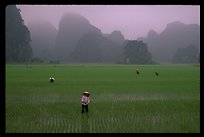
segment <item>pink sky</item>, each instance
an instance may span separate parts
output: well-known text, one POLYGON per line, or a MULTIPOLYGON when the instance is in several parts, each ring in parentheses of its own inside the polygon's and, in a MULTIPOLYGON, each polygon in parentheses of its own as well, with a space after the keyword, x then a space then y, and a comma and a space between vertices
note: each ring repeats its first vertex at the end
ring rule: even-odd
POLYGON ((25 24, 27 25, 28 22, 38 20, 44 20, 48 21, 54 25, 58 30, 58 24, 63 14, 67 12, 75 12, 80 14, 89 20, 91 24, 97 27, 104 33, 110 33, 115 30, 120 30, 126 39, 136 39, 139 37, 144 37, 148 34, 149 30, 154 30, 159 33, 163 31, 168 23, 170 23, 174 21, 178 21, 182 22, 186 24, 196 24, 200 25, 200 5, 17 5, 17 7, 21 9, 21 14, 25 24))

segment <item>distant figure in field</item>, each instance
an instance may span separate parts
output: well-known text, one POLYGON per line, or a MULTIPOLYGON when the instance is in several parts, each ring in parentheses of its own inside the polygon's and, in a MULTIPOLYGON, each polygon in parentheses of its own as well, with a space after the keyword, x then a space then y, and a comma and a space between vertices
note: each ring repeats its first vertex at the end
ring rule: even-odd
POLYGON ((51 82, 54 82, 56 80, 53 78, 49 78, 50 83, 51 82))
POLYGON ((84 111, 88 112, 88 105, 90 102, 90 96, 89 98, 90 94, 88 91, 84 91, 86 92, 83 92, 81 103, 82 103, 82 111, 80 112, 84 113, 84 111))
POLYGON ((155 72, 156 76, 158 76, 160 74, 157 72, 155 72))
POLYGON ((138 67, 136 70, 136 74, 140 75, 138 74, 140 74, 138 67))

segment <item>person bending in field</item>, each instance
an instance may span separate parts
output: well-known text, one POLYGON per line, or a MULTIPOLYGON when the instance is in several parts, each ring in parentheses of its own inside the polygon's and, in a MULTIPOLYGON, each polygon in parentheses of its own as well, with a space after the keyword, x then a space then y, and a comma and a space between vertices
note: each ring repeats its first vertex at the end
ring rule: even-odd
POLYGON ((155 72, 156 76, 159 76, 159 73, 157 72, 155 72))
POLYGON ((136 70, 136 74, 139 75, 140 73, 138 67, 136 70))
POLYGON ((80 112, 84 113, 85 111, 88 112, 88 105, 90 102, 90 96, 89 98, 90 94, 88 91, 84 91, 86 92, 83 92, 81 103, 82 103, 82 111, 80 112))

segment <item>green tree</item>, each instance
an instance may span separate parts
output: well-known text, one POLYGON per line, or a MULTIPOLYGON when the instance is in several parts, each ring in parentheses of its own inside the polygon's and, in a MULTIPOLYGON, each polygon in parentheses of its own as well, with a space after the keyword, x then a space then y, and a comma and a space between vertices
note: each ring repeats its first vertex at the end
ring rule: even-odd
POLYGON ((28 29, 24 24, 23 20, 21 16, 20 11, 15 5, 8 5, 6 8, 6 33, 6 62, 25 62, 30 60, 32 56, 32 49, 30 45, 31 38, 30 37, 30 33, 28 29))
POLYGON ((142 42, 143 41, 129 40, 125 42, 127 43, 126 44, 124 48, 124 55, 125 63, 134 64, 151 64, 153 63, 152 58, 152 56, 150 52, 148 51, 147 44, 142 42))

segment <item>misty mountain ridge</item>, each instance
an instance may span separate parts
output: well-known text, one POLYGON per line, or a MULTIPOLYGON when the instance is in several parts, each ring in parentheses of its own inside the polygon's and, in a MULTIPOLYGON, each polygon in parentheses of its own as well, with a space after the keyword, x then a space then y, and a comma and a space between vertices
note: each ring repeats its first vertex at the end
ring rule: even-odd
POLYGON ((107 35, 108 38, 114 42, 121 44, 124 44, 122 43, 126 40, 125 39, 122 33, 120 32, 122 31, 116 30, 111 33, 112 34, 107 35))
POLYGON ((154 30, 150 30, 146 38, 142 37, 137 39, 140 40, 141 40, 147 43, 151 53, 152 53, 153 57, 154 60, 160 62, 171 62, 172 60, 172 58, 178 48, 184 48, 190 45, 195 45, 199 50, 200 48, 200 26, 196 24, 185 24, 177 21, 175 22, 174 22, 167 24, 166 28, 159 34, 155 31, 154 30))
POLYGON ((77 43, 84 34, 92 32, 93 33, 101 33, 101 31, 97 28, 89 23, 89 21, 84 17, 76 13, 72 13, 70 12, 63 15, 59 23, 59 28, 58 33, 56 37, 55 47, 55 51, 57 59, 65 61, 67 61, 71 60, 70 54, 74 49, 75 48, 77 43))
POLYGON ((112 41, 106 37, 99 33, 97 34, 92 33, 88 33, 84 35, 83 36, 78 42, 75 49, 72 54, 74 59, 78 62, 100 62, 113 63, 119 61, 119 60, 122 55, 122 48, 118 46, 119 44, 112 41))
MULTIPOLYGON (((64 62, 74 61, 73 54, 71 53, 76 53, 77 49, 75 48, 81 48, 83 40, 85 42, 89 41, 89 44, 93 44, 94 43, 96 47, 108 47, 105 45, 111 45, 111 44, 120 48, 114 51, 120 51, 124 44, 125 39, 123 35, 120 30, 115 30, 109 34, 103 34, 100 29, 91 24, 88 19, 77 13, 67 12, 62 17, 59 23, 59 28, 55 35, 54 42, 54 52, 55 58, 64 62), (93 33, 98 37, 91 37, 93 33), (98 43, 93 41, 96 41, 93 39, 98 39, 98 43), (90 40, 87 39, 90 38, 90 40)), ((153 30, 150 30, 147 36, 136 39, 141 40, 148 44, 148 48, 152 54, 154 61, 161 62, 170 62, 174 54, 178 48, 183 48, 188 46, 192 44, 199 48, 200 48, 200 26, 195 24, 185 24, 177 21, 167 24, 166 28, 160 33, 153 30)), ((87 47, 87 48, 92 46, 87 45, 83 47, 83 48, 87 47)), ((120 54, 115 52, 110 54, 120 54)), ((102 52, 107 52, 107 49, 102 52)), ((42 28, 38 30, 43 30, 42 28)), ((36 30, 31 30, 34 31, 36 30)))
POLYGON ((54 51, 55 41, 57 33, 57 29, 49 22, 44 20, 40 20, 36 21, 32 21, 28 23, 28 27, 30 31, 31 39, 31 46, 33 50, 33 57, 35 58, 39 58, 45 61, 48 61, 54 59, 54 51))

